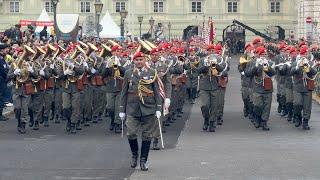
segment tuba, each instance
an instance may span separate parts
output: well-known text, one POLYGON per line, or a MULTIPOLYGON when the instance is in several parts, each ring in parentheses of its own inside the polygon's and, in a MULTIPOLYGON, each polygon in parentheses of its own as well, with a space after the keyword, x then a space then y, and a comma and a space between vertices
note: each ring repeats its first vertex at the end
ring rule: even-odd
POLYGON ((100 45, 102 46, 102 49, 99 55, 99 57, 100 57, 104 58, 108 56, 109 57, 113 56, 112 55, 111 52, 111 48, 108 46, 104 44, 100 45))
MULTIPOLYGON (((24 51, 22 55, 18 58, 17 62, 13 62, 12 65, 14 70, 19 68, 20 70, 21 68, 21 74, 16 77, 16 81, 20 83, 22 83, 26 82, 29 78, 29 74, 28 67, 30 66, 29 62, 25 61, 27 60, 25 59, 33 54, 35 54, 35 51, 30 47, 26 45, 24 45, 24 51)), ((17 87, 17 82, 16 85, 17 87)))

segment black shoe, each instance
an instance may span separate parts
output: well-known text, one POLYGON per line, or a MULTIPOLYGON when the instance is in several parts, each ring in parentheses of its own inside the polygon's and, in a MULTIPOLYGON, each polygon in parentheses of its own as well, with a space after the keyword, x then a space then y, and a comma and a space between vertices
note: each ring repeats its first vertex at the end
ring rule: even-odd
POLYGON ((60 117, 57 115, 55 118, 55 119, 54 123, 56 124, 60 124, 60 117))
POLYGON ((21 134, 25 134, 26 133, 25 126, 26 123, 22 122, 21 122, 20 126, 18 128, 18 132, 21 134))
POLYGON ((89 120, 87 119, 85 119, 84 126, 86 127, 90 126, 89 120))
POLYGON ((262 130, 265 131, 269 131, 270 129, 267 124, 267 121, 263 121, 262 124, 262 130))
POLYGON ((82 130, 81 123, 79 120, 76 124, 76 130, 82 130))
POLYGON ((38 123, 43 124, 44 122, 44 118, 41 118, 41 121, 38 123))
POLYGON ((49 124, 48 117, 44 117, 43 120, 44 118, 44 127, 49 127, 49 124))
POLYGON ((254 123, 255 128, 260 128, 261 126, 261 122, 262 124, 261 119, 260 117, 256 117, 254 120, 253 125, 254 123))
POLYGON ((30 118, 29 125, 30 128, 34 126, 34 120, 31 120, 30 118))
POLYGON ((140 167, 142 171, 148 171, 148 166, 147 168, 146 163, 147 161, 150 148, 151 141, 142 141, 141 152, 140 163, 140 167))
POLYGON ((310 128, 308 122, 309 120, 308 119, 304 119, 303 122, 303 129, 306 130, 310 130, 310 128))
POLYGON ((281 109, 282 111, 281 106, 279 103, 277 110, 278 113, 281 113, 281 109))
POLYGON ((212 120, 210 123, 209 121, 209 132, 215 132, 215 128, 214 123, 212 120))
POLYGON ((92 123, 97 124, 98 122, 97 118, 99 117, 95 116, 94 115, 92 123))
POLYGON ((120 124, 115 124, 115 125, 114 129, 116 134, 120 134, 122 132, 120 126, 120 124))
POLYGON ((33 130, 39 130, 39 124, 37 120, 34 125, 33 130))
POLYGON ((153 145, 152 149, 155 150, 160 150, 160 148, 158 144, 158 138, 154 138, 153 145))
POLYGON ((208 119, 205 119, 203 124, 203 128, 201 128, 205 131, 209 130, 208 129, 208 124, 209 126, 208 121, 208 119))
POLYGON ((128 140, 132 154, 131 167, 132 168, 136 168, 138 159, 138 143, 137 139, 133 139, 133 140, 128 139, 128 140))
POLYGON ((222 117, 218 117, 217 121, 217 125, 222 125, 223 123, 222 117))
POLYGON ((282 110, 282 112, 281 116, 286 116, 288 114, 286 110, 284 110, 286 109, 282 110))
POLYGON ((71 123, 69 119, 66 125, 66 131, 69 133, 71 130, 71 123))
POLYGON ((70 132, 72 134, 76 134, 76 124, 75 123, 71 123, 71 127, 70 132))
POLYGON ((296 119, 295 120, 295 127, 300 127, 302 123, 302 121, 300 117, 296 119))
POLYGON ((114 130, 115 124, 112 122, 111 121, 109 128, 110 131, 113 131, 114 130))

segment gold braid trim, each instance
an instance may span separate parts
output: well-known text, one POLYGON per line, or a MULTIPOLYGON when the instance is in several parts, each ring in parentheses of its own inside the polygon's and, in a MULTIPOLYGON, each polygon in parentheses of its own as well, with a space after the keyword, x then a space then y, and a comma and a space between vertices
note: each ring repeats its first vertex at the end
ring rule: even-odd
POLYGON ((142 97, 142 92, 149 94, 153 93, 153 91, 147 88, 145 85, 147 85, 151 84, 156 80, 157 76, 157 72, 155 70, 155 74, 153 78, 153 79, 148 80, 142 79, 139 80, 138 85, 138 94, 140 98, 140 99, 144 105, 143 95, 142 97))

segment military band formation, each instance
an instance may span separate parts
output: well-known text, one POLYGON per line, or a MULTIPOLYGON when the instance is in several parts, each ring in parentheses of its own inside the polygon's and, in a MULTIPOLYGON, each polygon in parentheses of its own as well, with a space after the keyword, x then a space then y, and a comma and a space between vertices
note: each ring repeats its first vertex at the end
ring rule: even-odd
POLYGON ((123 133, 125 128, 132 154, 131 168, 135 168, 139 157, 138 130, 142 131, 142 141, 140 149, 140 166, 143 171, 149 170, 146 165, 152 140, 152 149, 160 151, 160 146, 164 147, 163 140, 163 134, 168 126, 172 126, 175 121, 182 117, 185 100, 193 105, 198 96, 203 119, 203 131, 215 132, 215 129, 223 124, 225 94, 228 82, 228 73, 230 69, 230 63, 239 63, 238 68, 241 78, 241 90, 244 106, 243 110, 244 116, 251 120, 254 127, 266 131, 270 130, 268 123, 271 107, 274 78, 277 85, 277 92, 278 112, 297 127, 301 127, 305 130, 309 130, 312 102, 312 92, 314 88, 314 79, 317 74, 316 68, 319 64, 320 57, 318 46, 308 46, 306 42, 301 41, 296 45, 291 45, 285 42, 273 43, 265 43, 263 39, 257 38, 245 46, 245 51, 238 62, 232 62, 229 53, 228 43, 206 44, 202 38, 193 38, 188 41, 175 40, 168 42, 164 41, 156 43, 145 40, 140 40, 136 42, 117 42, 112 40, 98 41, 85 39, 76 43, 66 43, 61 40, 57 43, 29 42, 12 48, 11 56, 7 57, 11 59, 7 80, 13 83, 13 96, 14 112, 17 123, 18 133, 25 134, 28 126, 33 130, 44 130, 52 123, 66 123, 66 132, 73 134, 92 124, 105 123, 107 129, 117 134, 123 133))

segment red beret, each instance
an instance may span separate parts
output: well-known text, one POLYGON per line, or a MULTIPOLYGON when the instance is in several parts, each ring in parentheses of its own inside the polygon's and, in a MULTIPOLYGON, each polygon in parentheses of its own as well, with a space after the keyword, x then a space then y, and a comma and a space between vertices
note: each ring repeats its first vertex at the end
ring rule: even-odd
POLYGON ((125 53, 122 53, 123 58, 124 57, 128 57, 128 53, 127 52, 123 52, 125 53))
POLYGON ((265 48, 263 47, 262 47, 258 50, 257 54, 260 55, 266 55, 266 51, 267 52, 265 48))
POLYGON ((219 42, 215 47, 214 49, 217 51, 222 50, 222 46, 219 42))
POLYGON ((308 46, 304 45, 303 44, 300 48, 300 53, 299 51, 300 55, 306 55, 308 51, 308 46))
POLYGON ((189 48, 189 52, 195 52, 195 48, 189 48))
POLYGON ((255 38, 252 42, 253 46, 254 45, 258 43, 262 43, 262 39, 260 38, 255 38))
POLYGON ((297 51, 295 47, 293 46, 291 46, 288 51, 288 53, 292 55, 297 53, 297 51))
POLYGON ((141 52, 136 52, 133 57, 133 60, 135 60, 135 59, 140 57, 144 57, 144 54, 141 52))
POLYGON ((286 48, 286 44, 284 43, 280 43, 278 47, 280 51, 281 50, 284 50, 286 48))
POLYGON ((159 49, 157 48, 152 48, 150 52, 150 56, 151 54, 155 54, 159 52, 159 49))
POLYGON ((251 43, 247 43, 245 46, 245 49, 252 47, 252 44, 251 43))
POLYGON ((176 53, 184 53, 184 49, 182 48, 177 48, 176 53))
POLYGON ((122 48, 118 45, 114 45, 111 50, 111 52, 117 51, 118 50, 122 48))
POLYGON ((127 47, 127 48, 131 48, 135 46, 134 45, 133 43, 129 43, 127 47))
POLYGON ((299 47, 304 46, 302 45, 307 45, 305 41, 301 41, 300 43, 299 41, 299 47))
POLYGON ((214 44, 210 44, 207 46, 207 50, 214 50, 215 48, 214 44))

